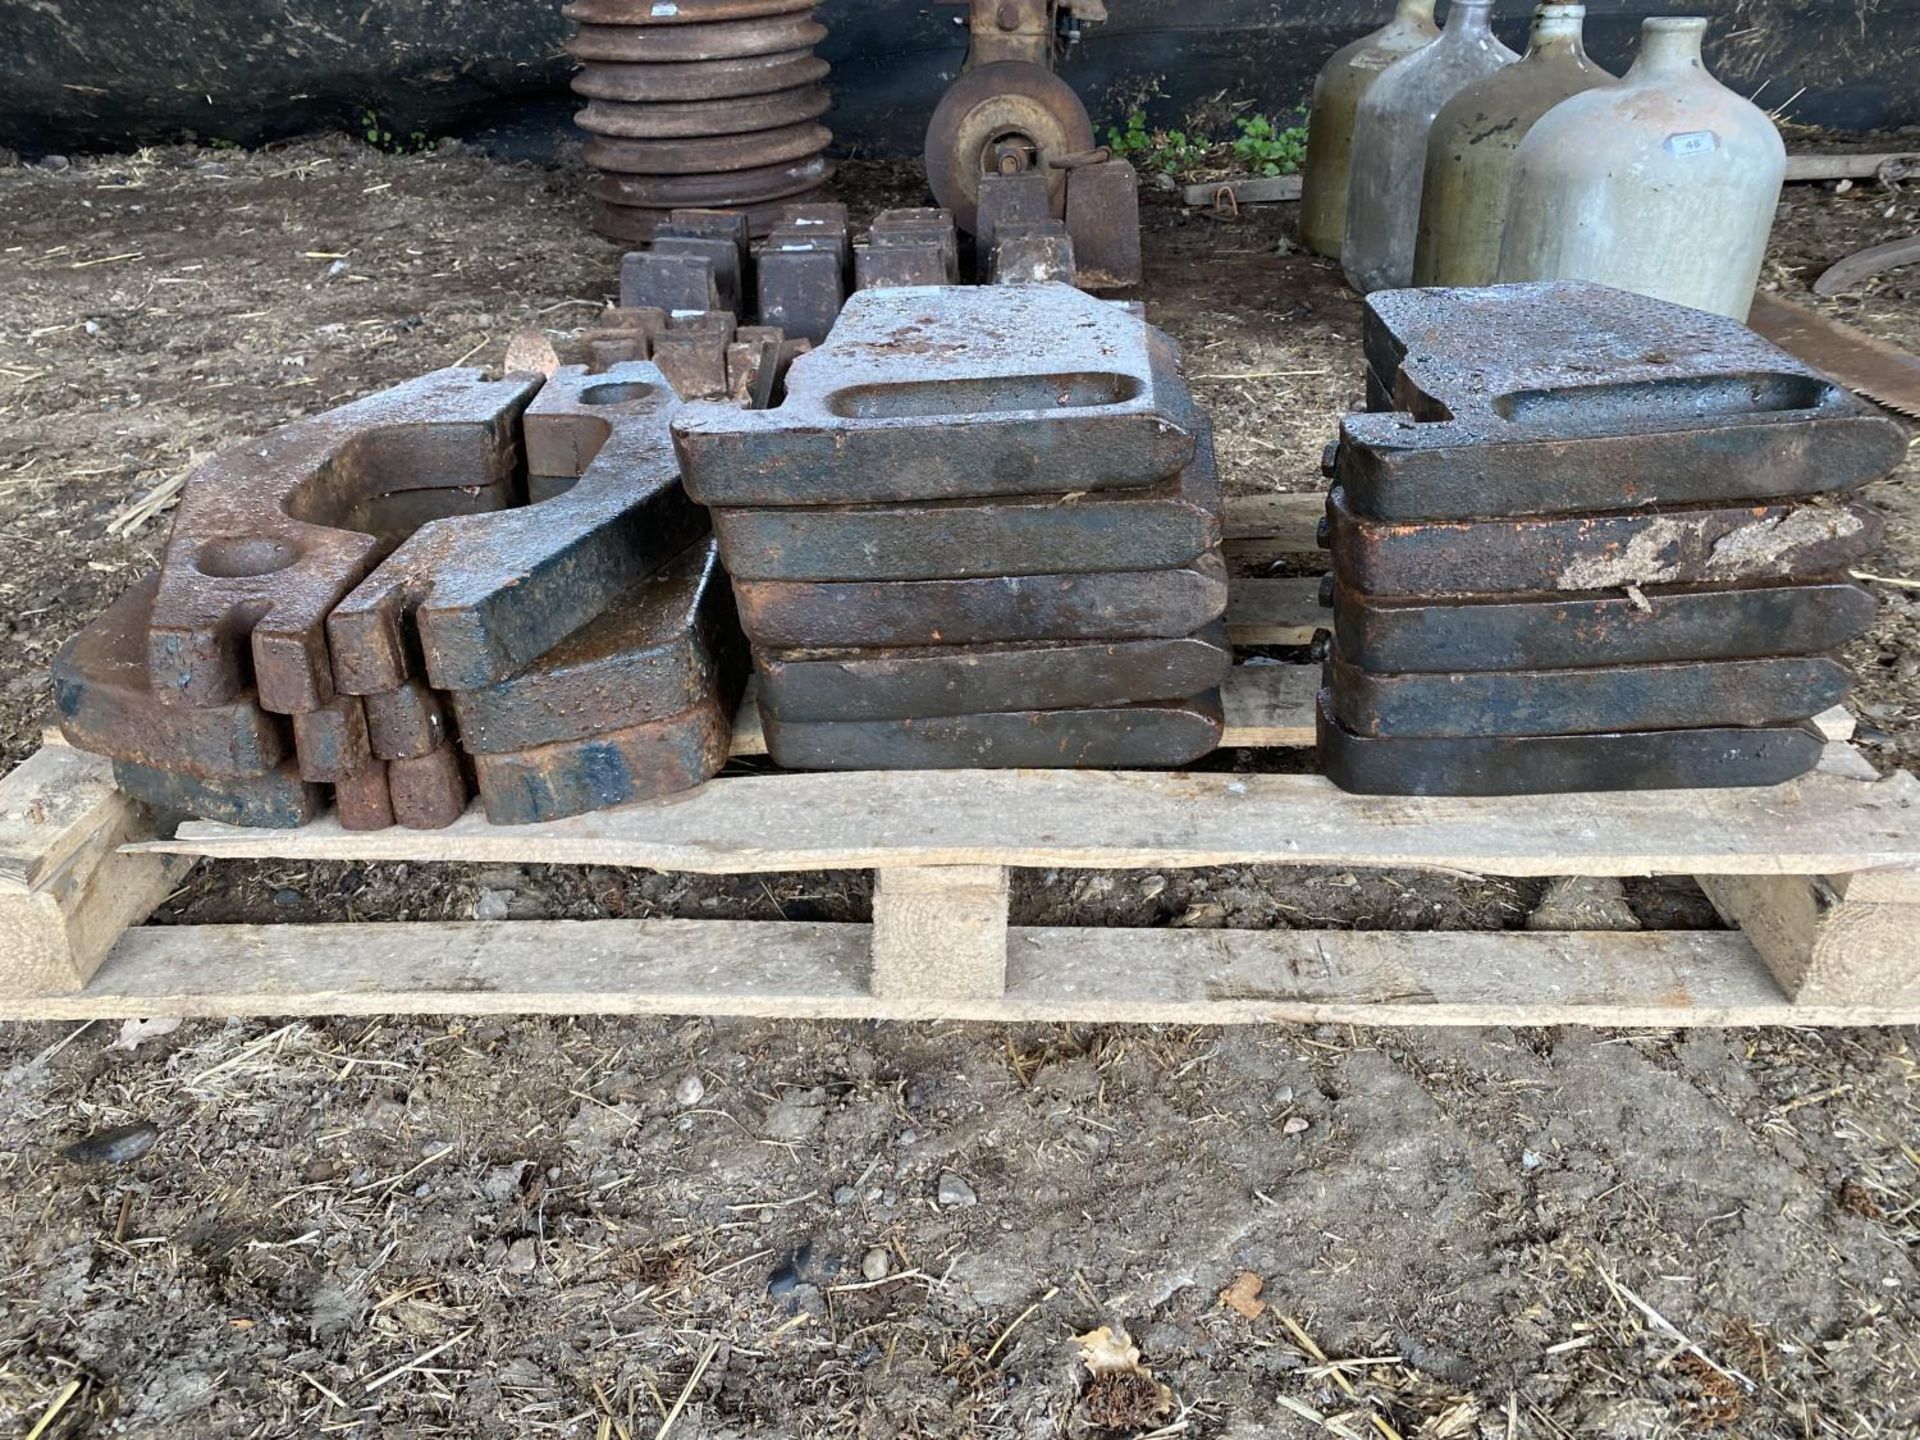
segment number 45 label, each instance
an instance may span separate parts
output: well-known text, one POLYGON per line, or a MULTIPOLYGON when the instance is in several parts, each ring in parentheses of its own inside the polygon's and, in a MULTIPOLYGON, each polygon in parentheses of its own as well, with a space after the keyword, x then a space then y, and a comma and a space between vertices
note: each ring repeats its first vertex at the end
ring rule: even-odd
POLYGON ((1717 148, 1718 138, 1715 132, 1706 130, 1671 134, 1665 141, 1665 148, 1676 157, 1687 157, 1711 153, 1717 148))

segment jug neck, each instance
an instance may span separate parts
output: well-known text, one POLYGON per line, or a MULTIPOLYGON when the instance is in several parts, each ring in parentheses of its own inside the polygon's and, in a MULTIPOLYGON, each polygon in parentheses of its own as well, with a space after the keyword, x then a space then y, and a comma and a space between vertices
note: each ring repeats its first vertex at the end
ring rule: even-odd
POLYGON ((1702 44, 1708 21, 1701 17, 1656 17, 1644 20, 1638 55, 1630 69, 1629 76, 1638 79, 1670 76, 1690 71, 1704 71, 1702 44))
POLYGON ((1450 41, 1479 40, 1491 35, 1490 23, 1493 0, 1451 0, 1443 33, 1450 41))
POLYGON ((1432 26, 1435 12, 1435 0, 1398 0, 1395 11, 1394 20, 1397 25, 1432 26))
POLYGON ((1527 56, 1570 57, 1585 60, 1582 35, 1585 10, 1584 4, 1542 4, 1536 8, 1531 28, 1527 56))

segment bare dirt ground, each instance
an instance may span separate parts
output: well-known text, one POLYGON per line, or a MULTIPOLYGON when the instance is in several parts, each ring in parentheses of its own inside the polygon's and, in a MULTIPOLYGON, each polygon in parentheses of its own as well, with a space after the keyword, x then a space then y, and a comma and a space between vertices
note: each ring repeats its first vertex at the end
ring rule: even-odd
MULTIPOLYGON (((1920 1059, 1911 1032, 1442 1032, 533 1021, 197 1023, 122 1045, 119 1026, 5 1026, 0 1049, 0 1426, 56 1436, 781 1436, 1883 1437, 1920 1435, 1920 1059), (1071 1337, 1104 1326, 1128 1332, 1154 1376, 1088 1381, 1071 1337), (158 1128, 151 1150, 123 1163, 65 1161, 66 1141, 141 1120, 158 1128)), ((500 164, 459 148, 401 158, 334 140, 256 153, 181 149, 0 174, 0 607, 12 641, 0 673, 0 765, 30 753, 47 718, 46 669, 58 644, 156 559, 165 516, 125 533, 115 517, 212 451, 435 365, 496 362, 514 329, 577 330, 613 288, 615 250, 585 233, 574 173, 500 164)), ((1289 206, 1222 220, 1151 206, 1147 301, 1185 347, 1236 492, 1311 488, 1336 415, 1358 399, 1357 304, 1328 265, 1291 252, 1289 206)), ((706 880, 590 869, 230 864, 196 871, 160 921, 647 915, 864 919, 865 878, 829 874, 706 880)), ((1250 870, 1158 875, 1021 872, 1015 914, 1022 923, 1491 927, 1523 924, 1540 885, 1439 876, 1250 870)), ((1793 189, 1767 283, 1796 292, 1840 252, 1920 227, 1912 191, 1793 189)), ((1869 753, 1888 766, 1920 760, 1915 677, 1920 591, 1880 585, 1885 621, 1853 654, 1869 753)), ((1867 329, 1920 348, 1920 274, 1906 271, 1831 306, 1867 329)), ((1920 576, 1920 545, 1904 476, 1871 492, 1894 518, 1879 574, 1920 576)), ((1643 925, 1713 923, 1693 886, 1656 880, 1628 888, 1643 925)), ((845 187, 857 210, 914 194, 911 172, 855 165, 845 187)))

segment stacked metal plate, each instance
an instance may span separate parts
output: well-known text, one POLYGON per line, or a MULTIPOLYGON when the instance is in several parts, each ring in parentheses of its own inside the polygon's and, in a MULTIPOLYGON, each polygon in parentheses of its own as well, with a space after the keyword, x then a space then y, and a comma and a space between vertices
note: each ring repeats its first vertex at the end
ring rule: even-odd
POLYGON ((547 819, 696 786, 724 765, 747 659, 706 517, 682 490, 667 427, 678 401, 653 364, 624 363, 596 376, 582 367, 488 381, 478 371, 444 370, 271 433, 220 456, 189 478, 161 569, 70 642, 55 661, 55 695, 68 739, 113 759, 119 786, 159 810, 276 829, 308 823, 333 799, 346 829, 441 828, 463 815, 473 785, 495 822, 547 819))
POLYGON ((1178 765, 1214 749, 1222 729, 1217 688, 1228 670, 1220 500, 1210 436, 1180 375, 1174 346, 1133 311, 1062 285, 870 287, 851 296, 826 342, 792 364, 783 404, 763 412, 689 404, 673 428, 689 491, 711 511, 754 657, 769 751, 779 765, 808 769, 1178 765))
POLYGON ((579 26, 567 49, 583 65, 572 86, 588 102, 575 119, 587 137, 584 159, 599 173, 590 184, 596 230, 614 240, 648 240, 669 211, 683 206, 724 208, 745 214, 755 235, 767 232, 778 204, 810 197, 829 181, 833 169, 823 153, 832 135, 819 121, 831 102, 822 83, 830 67, 812 49, 828 32, 813 19, 813 0, 573 0, 562 12, 579 26))
POLYGON ((1732 320, 1594 285, 1566 283, 1386 292, 1369 297, 1365 333, 1369 411, 1347 417, 1334 452, 1325 536, 1334 569, 1321 597, 1334 613, 1318 716, 1322 769, 1345 789, 1375 793, 1467 795, 1771 784, 1811 769, 1822 739, 1805 721, 1843 699, 1850 680, 1834 653, 1869 626, 1875 606, 1847 572, 1879 542, 1881 518, 1845 493, 1888 473, 1906 452, 1901 428, 1732 320))

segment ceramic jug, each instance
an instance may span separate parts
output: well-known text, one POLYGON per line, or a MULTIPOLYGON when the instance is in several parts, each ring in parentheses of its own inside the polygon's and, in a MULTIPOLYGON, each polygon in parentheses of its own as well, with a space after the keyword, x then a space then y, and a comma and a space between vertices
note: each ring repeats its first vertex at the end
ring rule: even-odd
POLYGON ((1569 278, 1590 280, 1745 320, 1755 288, 1785 172, 1784 142, 1765 113, 1709 76, 1700 57, 1706 19, 1664 16, 1644 21, 1639 55, 1623 79, 1565 100, 1537 122, 1518 148, 1498 278, 1504 281, 1569 278))
POLYGON ((1441 35, 1433 43, 1391 64, 1358 105, 1350 160, 1349 205, 1340 261, 1349 283, 1364 293, 1411 283, 1428 135, 1438 110, 1462 88, 1519 59, 1489 29, 1492 0, 1453 0, 1441 35))
POLYGON ((1537 120, 1561 101, 1614 79, 1586 56, 1581 42, 1585 5, 1547 3, 1535 8, 1528 51, 1520 61, 1466 87, 1440 108, 1429 135, 1420 205, 1420 222, 1412 279, 1416 286, 1480 286, 1493 283, 1498 269, 1516 149, 1537 120))
POLYGON ((1303 179, 1300 240, 1311 253, 1337 259, 1340 253, 1348 201, 1349 165, 1356 108, 1373 84, 1391 63, 1431 43, 1440 33, 1433 20, 1435 0, 1400 0, 1389 23, 1336 51, 1320 73, 1313 87, 1303 179))

